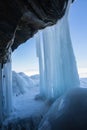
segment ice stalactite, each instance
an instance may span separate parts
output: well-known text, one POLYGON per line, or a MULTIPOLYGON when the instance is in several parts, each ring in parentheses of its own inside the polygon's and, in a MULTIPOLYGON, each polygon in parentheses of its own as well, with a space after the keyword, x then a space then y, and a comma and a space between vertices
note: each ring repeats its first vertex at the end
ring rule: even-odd
POLYGON ((9 48, 9 55, 8 60, 6 64, 4 64, 3 69, 3 85, 4 91, 3 89, 4 93, 4 96, 5 100, 4 98, 5 102, 5 112, 6 116, 10 115, 10 114, 12 111, 13 108, 12 105, 13 107, 12 102, 13 102, 12 97, 13 93, 12 95, 12 66, 11 55, 11 51, 9 48))
POLYGON ((3 90, 2 85, 2 66, 0 62, 0 126, 3 121, 3 93, 1 92, 3 92, 2 88, 3 90))
POLYGON ((54 98, 55 99, 65 93, 68 89, 76 87, 79 87, 79 78, 78 74, 77 69, 75 58, 73 51, 72 44, 70 36, 68 20, 68 16, 69 10, 72 0, 69 0, 65 15, 64 14, 63 18, 58 21, 57 24, 51 27, 48 27, 42 31, 39 31, 37 35, 36 33, 37 55, 39 58, 40 77, 40 87, 41 95, 48 99, 54 98))
POLYGON ((45 80, 46 76, 45 78, 45 69, 44 64, 45 66, 44 59, 44 54, 43 41, 43 37, 42 32, 39 32, 35 37, 37 38, 35 38, 37 43, 36 42, 37 53, 37 57, 39 57, 39 64, 40 78, 40 93, 44 98, 46 95, 46 90, 45 85, 46 87, 45 82, 46 78, 45 80))
POLYGON ((11 49, 9 49, 8 56, 8 58, 7 63, 3 64, 3 66, 0 62, 0 122, 2 122, 7 115, 8 117, 11 113, 13 108, 12 105, 12 77, 11 62, 11 49))

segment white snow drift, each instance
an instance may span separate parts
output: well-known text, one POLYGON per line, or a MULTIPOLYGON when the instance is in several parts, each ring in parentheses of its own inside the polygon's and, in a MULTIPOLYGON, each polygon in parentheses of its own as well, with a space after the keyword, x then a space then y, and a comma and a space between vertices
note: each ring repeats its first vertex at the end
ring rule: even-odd
POLYGON ((21 94, 27 93, 28 90, 33 87, 39 86, 39 80, 38 75, 37 75, 30 77, 21 72, 22 73, 16 73, 14 70, 12 73, 12 82, 13 94, 17 96, 21 94))

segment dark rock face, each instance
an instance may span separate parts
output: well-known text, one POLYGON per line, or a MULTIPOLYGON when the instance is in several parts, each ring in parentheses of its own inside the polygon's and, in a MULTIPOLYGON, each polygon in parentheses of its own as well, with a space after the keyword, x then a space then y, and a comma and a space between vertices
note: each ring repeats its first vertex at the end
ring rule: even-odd
POLYGON ((58 19, 60 19, 64 14, 67 6, 68 0, 43 0, 45 1, 39 0, 0 0, 0 57, 4 57, 6 54, 9 47, 12 46, 12 50, 16 49, 20 44, 24 42, 31 37, 40 29, 42 29, 46 27, 46 26, 50 26, 56 23, 58 19))

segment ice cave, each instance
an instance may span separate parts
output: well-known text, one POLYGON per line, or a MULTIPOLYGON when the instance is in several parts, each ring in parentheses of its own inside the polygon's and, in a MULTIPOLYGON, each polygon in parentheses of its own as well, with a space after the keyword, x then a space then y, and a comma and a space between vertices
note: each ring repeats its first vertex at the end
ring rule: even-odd
POLYGON ((0 130, 81 130, 87 130, 87 116, 84 115, 87 113, 87 92, 86 88, 80 88, 80 81, 77 68, 77 65, 73 49, 70 33, 68 17, 69 15, 69 10, 74 0, 48 0, 43 2, 40 0, 20 0, 16 1, 11 0, 5 1, 1 0, 0 5, 1 11, 0 16, 3 20, 0 20, 0 76, 0 130), (12 70, 12 53, 20 44, 25 43, 25 41, 31 38, 32 36, 35 41, 36 45, 36 54, 38 58, 40 76, 30 76, 32 77, 27 76, 23 73, 17 73, 12 70), (33 95, 38 93, 40 91, 39 95, 33 95), (13 98, 15 96, 15 104, 13 98), (26 104, 26 97, 28 102, 26 104), (18 95, 20 97, 18 100, 18 95), (18 103, 17 105, 16 100, 18 103), (21 110, 20 112, 19 107, 21 110))

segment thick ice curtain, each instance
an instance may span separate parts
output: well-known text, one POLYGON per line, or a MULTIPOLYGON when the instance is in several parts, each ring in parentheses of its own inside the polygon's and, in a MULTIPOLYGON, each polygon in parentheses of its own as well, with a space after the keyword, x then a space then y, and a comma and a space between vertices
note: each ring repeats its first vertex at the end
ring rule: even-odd
POLYGON ((78 87, 79 85, 79 78, 77 70, 76 63, 73 51, 70 35, 69 28, 68 19, 68 15, 69 9, 71 2, 71 0, 69 0, 65 15, 64 16, 61 20, 59 20, 55 26, 49 27, 43 30, 44 31, 39 31, 37 35, 36 33, 37 49, 37 54, 39 58, 40 77, 40 87, 41 95, 47 98, 48 99, 54 98, 55 99, 60 96, 69 89, 71 88, 78 87))

